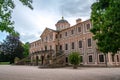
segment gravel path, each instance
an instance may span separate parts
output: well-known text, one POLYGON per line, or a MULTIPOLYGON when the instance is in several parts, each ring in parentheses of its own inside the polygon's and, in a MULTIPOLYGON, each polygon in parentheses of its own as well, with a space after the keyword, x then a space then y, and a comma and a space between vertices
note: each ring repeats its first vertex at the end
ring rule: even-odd
POLYGON ((63 68, 47 69, 39 69, 38 67, 32 66, 18 66, 4 65, 0 65, 0 80, 120 80, 120 68, 80 68, 76 70, 71 68, 63 68))

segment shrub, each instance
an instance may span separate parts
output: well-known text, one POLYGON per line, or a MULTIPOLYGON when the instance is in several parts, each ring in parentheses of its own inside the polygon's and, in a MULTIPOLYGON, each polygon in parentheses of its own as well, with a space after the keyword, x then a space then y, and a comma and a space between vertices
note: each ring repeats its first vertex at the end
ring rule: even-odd
POLYGON ((20 59, 17 57, 15 57, 14 62, 17 63, 20 59))
POLYGON ((73 52, 69 54, 69 61, 73 66, 74 69, 78 68, 77 67, 80 62, 80 54, 77 52, 73 52))

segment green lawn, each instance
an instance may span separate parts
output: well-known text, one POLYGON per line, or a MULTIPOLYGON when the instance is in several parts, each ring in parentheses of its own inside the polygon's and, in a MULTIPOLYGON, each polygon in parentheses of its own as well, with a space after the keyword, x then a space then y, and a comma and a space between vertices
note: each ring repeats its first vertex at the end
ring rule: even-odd
POLYGON ((9 65, 9 62, 0 62, 0 65, 9 65))

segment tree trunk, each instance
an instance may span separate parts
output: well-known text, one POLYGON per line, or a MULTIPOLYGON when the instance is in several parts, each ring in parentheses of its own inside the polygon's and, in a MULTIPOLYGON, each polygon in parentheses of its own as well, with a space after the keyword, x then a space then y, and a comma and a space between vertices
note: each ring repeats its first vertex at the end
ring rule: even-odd
POLYGON ((77 69, 78 67, 78 65, 73 65, 73 69, 77 69))
POLYGON ((108 67, 107 62, 107 54, 105 52, 105 61, 106 67, 108 67))
POLYGON ((14 63, 14 55, 10 54, 10 61, 9 59, 11 65, 12 64, 14 63))

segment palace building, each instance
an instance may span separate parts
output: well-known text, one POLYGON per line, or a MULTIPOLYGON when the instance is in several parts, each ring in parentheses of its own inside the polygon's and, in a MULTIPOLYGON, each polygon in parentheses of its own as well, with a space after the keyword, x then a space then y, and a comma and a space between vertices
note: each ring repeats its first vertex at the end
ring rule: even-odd
POLYGON ((105 60, 105 55, 99 51, 98 51, 97 47, 96 42, 92 37, 93 35, 90 31, 91 27, 92 29, 92 25, 90 21, 91 20, 82 21, 81 19, 77 19, 76 22, 77 23, 73 26, 70 26, 70 23, 62 17, 62 19, 58 21, 55 25, 56 26, 56 30, 50 29, 51 28, 46 28, 40 36, 40 39, 31 43, 30 44, 30 49, 31 63, 38 65, 59 65, 69 65, 68 56, 71 52, 79 52, 81 59, 81 63, 82 65, 91 66, 105 66, 105 61, 107 58, 107 64, 110 66, 119 66, 120 64, 120 52, 119 52, 113 56, 112 57, 111 53, 110 53, 106 55, 106 59, 105 60))

